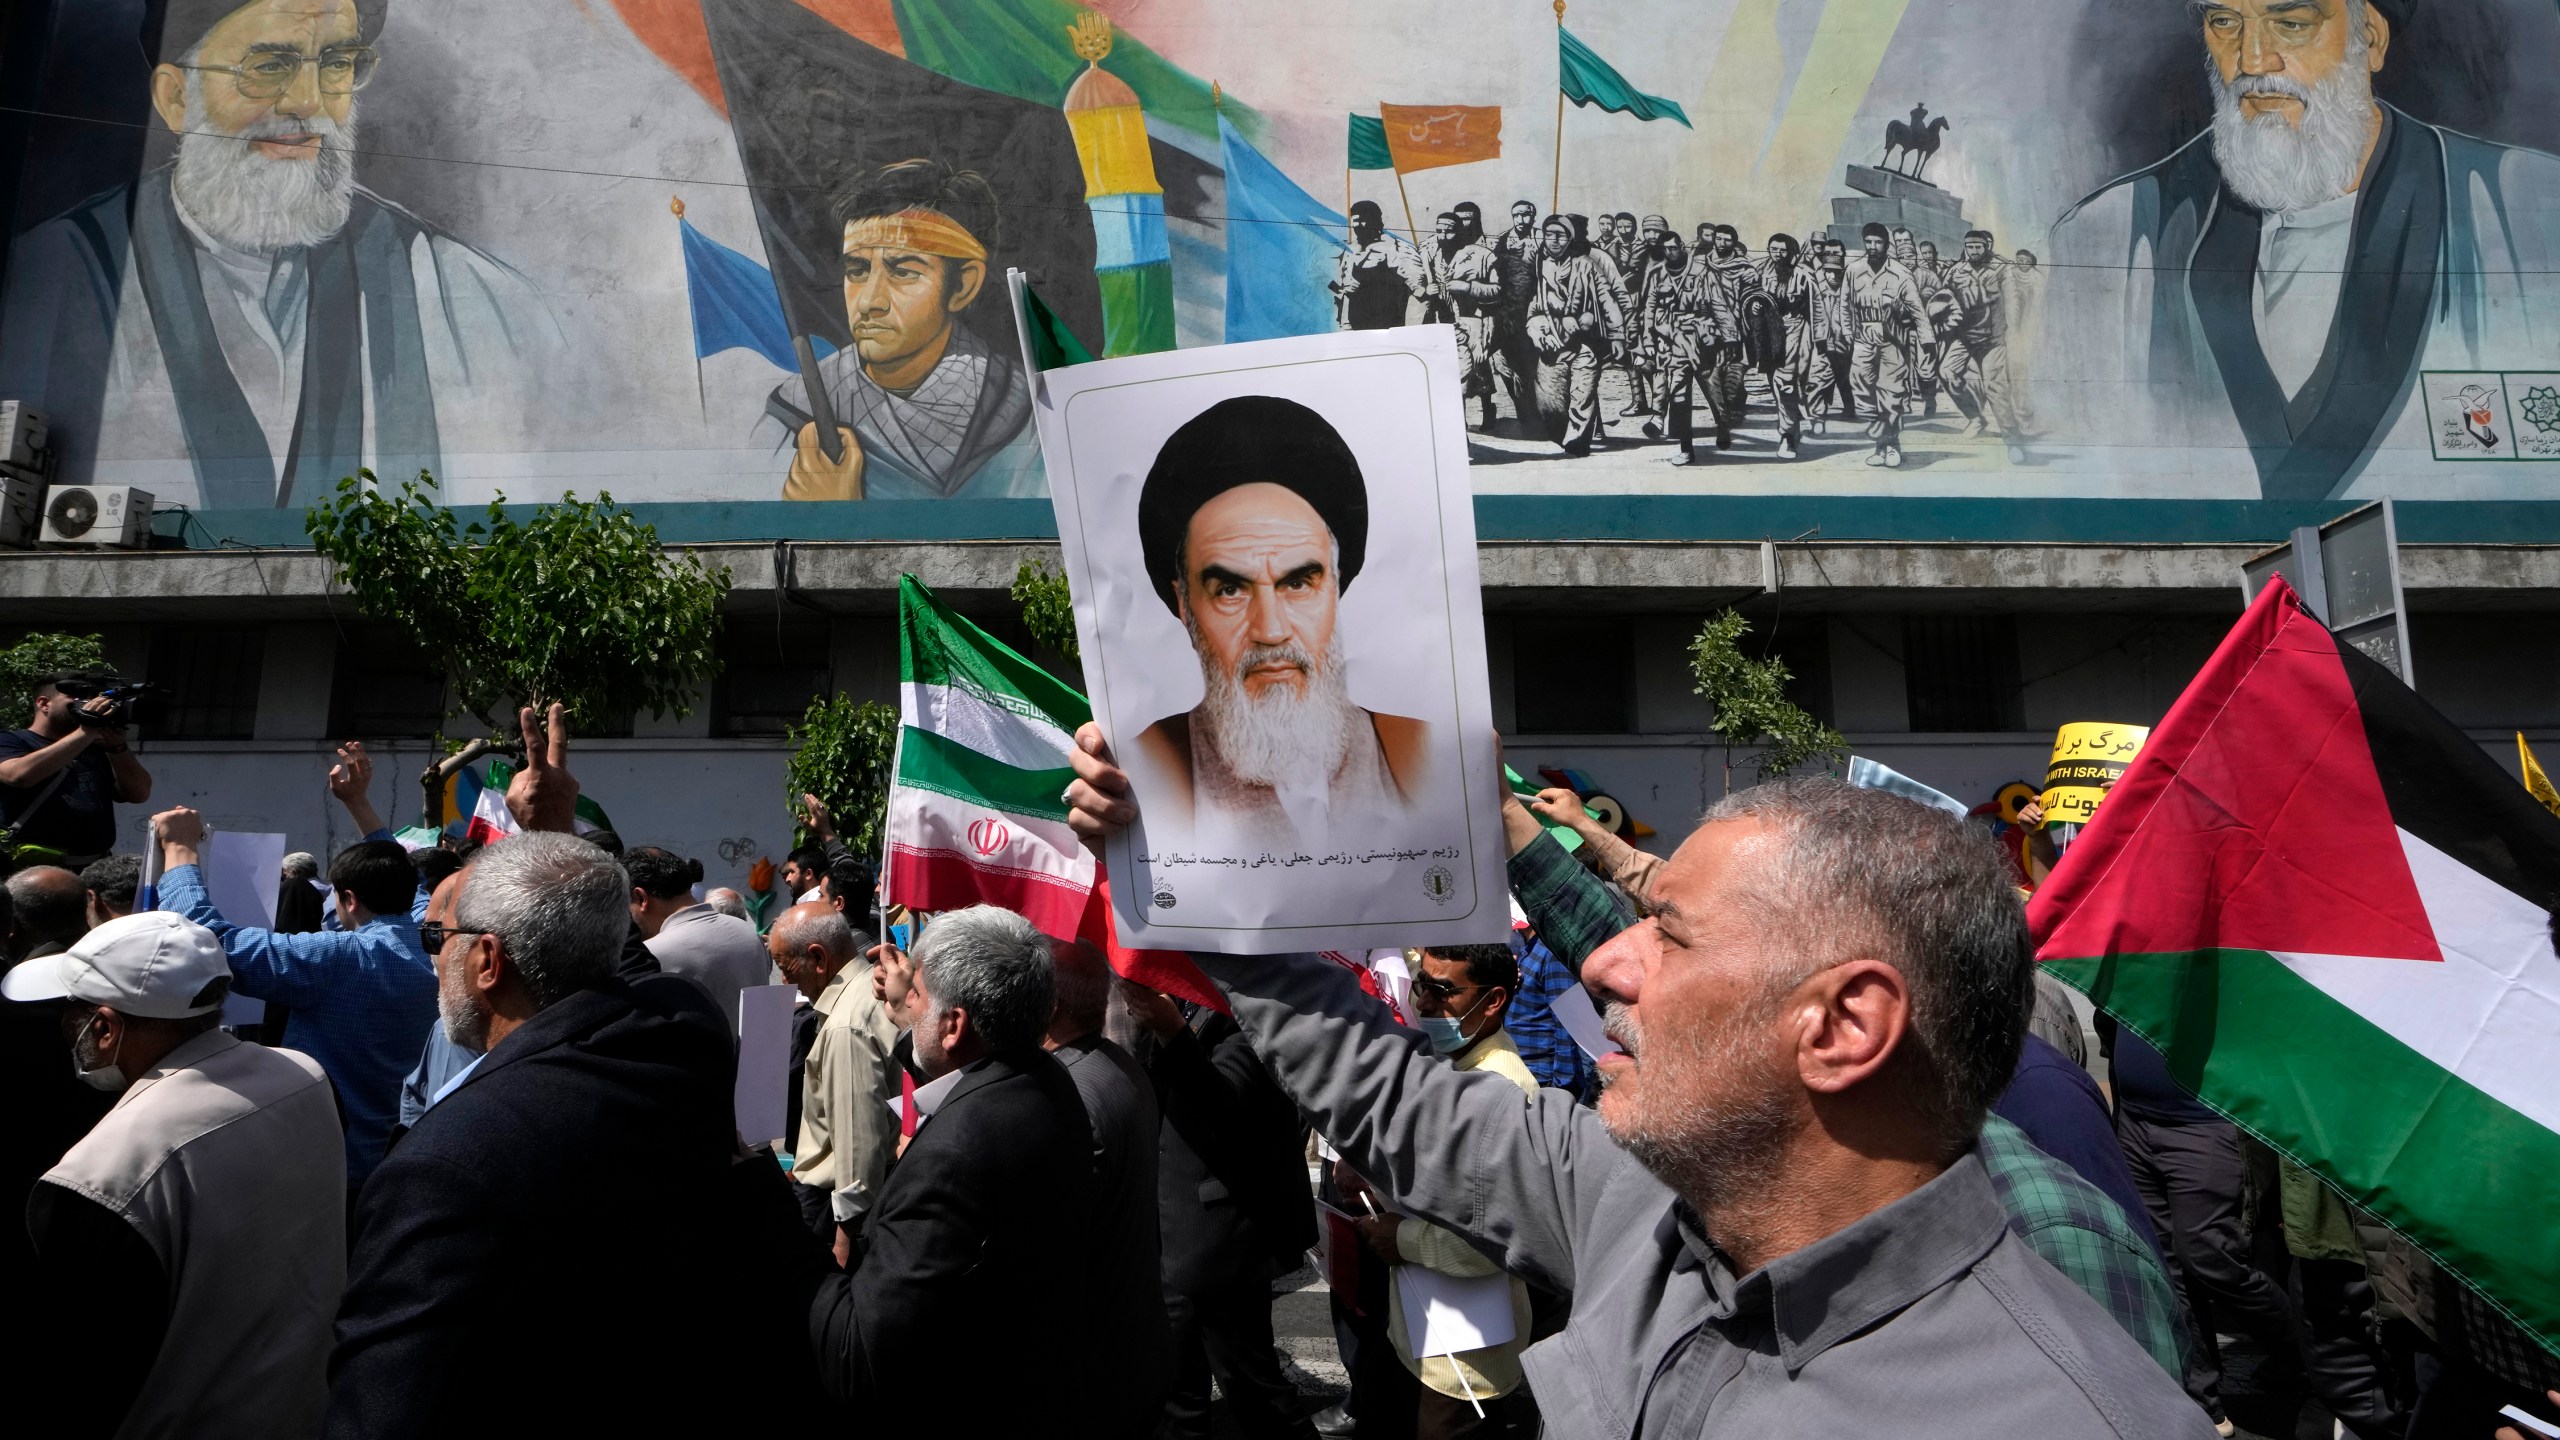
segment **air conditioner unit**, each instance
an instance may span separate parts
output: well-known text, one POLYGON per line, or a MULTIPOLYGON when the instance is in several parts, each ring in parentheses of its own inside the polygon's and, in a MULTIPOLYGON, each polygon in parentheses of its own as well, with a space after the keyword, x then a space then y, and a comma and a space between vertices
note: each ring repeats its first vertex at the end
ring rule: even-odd
POLYGON ((146 542, 152 505, 151 492, 127 486, 99 485, 55 485, 48 488, 44 503, 41 536, 43 544, 63 546, 139 548, 146 542))
POLYGON ((0 400, 0 461, 15 466, 34 468, 42 465, 42 454, 48 443, 48 427, 42 415, 19 400, 0 400))
POLYGON ((41 528, 45 482, 36 476, 17 474, 0 467, 0 547, 31 548, 36 545, 41 528))

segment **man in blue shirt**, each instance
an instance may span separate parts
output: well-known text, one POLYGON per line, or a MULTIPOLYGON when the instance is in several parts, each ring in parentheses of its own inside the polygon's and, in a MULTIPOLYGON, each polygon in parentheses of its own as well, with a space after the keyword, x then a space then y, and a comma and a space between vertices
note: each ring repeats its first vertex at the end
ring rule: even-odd
POLYGON ((1599 1087, 1596 1069, 1552 1009, 1557 997, 1578 983, 1573 974, 1532 931, 1514 928, 1512 946, 1520 968, 1520 988, 1506 1014, 1504 1026, 1513 1039, 1531 1073, 1542 1087, 1565 1090, 1584 1103, 1595 1103, 1599 1087))
POLYGON ((160 905, 210 929, 221 941, 232 968, 234 992, 291 1008, 285 1044, 316 1059, 336 1087, 345 1125, 349 1183, 357 1186, 382 1159, 401 1086, 437 1016, 437 981, 411 915, 418 879, 407 854, 395 841, 366 839, 339 852, 328 873, 341 930, 285 935, 233 924, 212 906, 199 860, 205 829, 198 812, 180 807, 153 817, 167 867, 158 891, 160 905))

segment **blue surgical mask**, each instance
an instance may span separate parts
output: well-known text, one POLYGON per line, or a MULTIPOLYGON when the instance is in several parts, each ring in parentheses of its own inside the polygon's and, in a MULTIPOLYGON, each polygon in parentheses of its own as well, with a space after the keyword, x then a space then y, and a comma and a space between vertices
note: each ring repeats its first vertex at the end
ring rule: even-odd
POLYGON ((1458 1018, 1423 1016, 1415 1019, 1436 1054, 1453 1054, 1464 1048, 1467 1042, 1462 1023, 1458 1018))

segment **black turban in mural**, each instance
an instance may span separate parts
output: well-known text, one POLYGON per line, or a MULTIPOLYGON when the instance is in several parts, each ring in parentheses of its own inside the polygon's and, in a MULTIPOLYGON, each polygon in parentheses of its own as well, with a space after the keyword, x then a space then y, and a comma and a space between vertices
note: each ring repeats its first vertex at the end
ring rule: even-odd
MULTIPOLYGON (((220 22, 248 5, 253 0, 163 0, 147 7, 140 38, 145 55, 157 61, 174 62, 201 41, 220 22)), ((369 41, 379 34, 387 0, 354 0, 360 35, 369 41)))
POLYGON ((1180 552, 1192 517, 1206 503, 1233 488, 1252 483, 1277 484, 1301 496, 1327 525, 1338 548, 1337 589, 1346 590, 1363 563, 1369 520, 1364 481, 1356 458, 1327 419, 1300 403, 1275 397, 1245 396, 1221 401, 1184 424, 1164 443, 1144 483, 1137 511, 1140 541, 1147 572, 1170 607, 1177 607, 1182 581, 1180 552))

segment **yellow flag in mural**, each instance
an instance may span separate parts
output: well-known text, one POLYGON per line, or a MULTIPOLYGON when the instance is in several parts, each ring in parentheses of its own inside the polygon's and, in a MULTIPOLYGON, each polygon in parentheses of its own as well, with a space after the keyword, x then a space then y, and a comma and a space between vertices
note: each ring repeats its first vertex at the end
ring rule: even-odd
POLYGON ((2516 736, 2523 780, 2528 791, 2533 797, 2556 815, 2560 815, 2560 792, 2540 765, 2519 730, 2516 736))
POLYGON ((1501 157, 1501 108, 1494 106, 1430 106, 1381 104, 1379 108, 1385 143, 1395 170, 1404 173, 1501 157))

